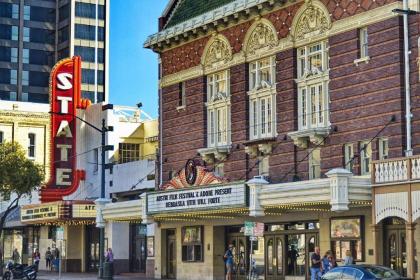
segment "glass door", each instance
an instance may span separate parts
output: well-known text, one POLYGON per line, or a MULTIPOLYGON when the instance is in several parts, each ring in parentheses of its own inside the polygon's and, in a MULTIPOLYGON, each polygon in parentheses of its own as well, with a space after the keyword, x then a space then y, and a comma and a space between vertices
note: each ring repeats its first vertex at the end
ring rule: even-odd
POLYGON ((407 276, 407 270, 406 247, 406 243, 405 228, 399 228, 399 229, 395 228, 388 228, 386 231, 386 235, 385 246, 386 244, 385 253, 385 265, 396 271, 403 276, 407 276))
POLYGON ((99 229, 93 226, 87 226, 86 229, 86 236, 87 234, 86 243, 86 249, 87 247, 86 254, 87 254, 86 271, 90 272, 94 272, 98 271, 99 267, 99 229))
POLYGON ((228 244, 232 244, 233 246, 232 252, 233 256, 234 263, 232 275, 232 279, 246 279, 248 273, 249 255, 248 257, 249 251, 249 247, 247 239, 245 236, 233 235, 232 234, 228 236, 228 244))
POLYGON ((284 274, 285 270, 284 263, 283 258, 284 260, 284 249, 285 251, 284 242, 284 236, 280 235, 276 236, 277 235, 265 236, 266 250, 266 279, 284 279, 284 274))
POLYGON ((176 255, 176 241, 175 230, 168 230, 167 235, 167 277, 170 279, 175 279, 176 277, 176 264, 177 260, 176 255))

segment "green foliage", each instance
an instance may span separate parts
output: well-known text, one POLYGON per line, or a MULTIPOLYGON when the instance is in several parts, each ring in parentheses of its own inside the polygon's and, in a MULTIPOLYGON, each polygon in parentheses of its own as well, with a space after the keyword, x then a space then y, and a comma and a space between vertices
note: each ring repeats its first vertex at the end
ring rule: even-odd
POLYGON ((44 171, 42 167, 27 158, 22 147, 16 143, 6 142, 1 144, 0 145, 0 194, 2 197, 7 198, 14 193, 19 197, 23 195, 30 195, 33 190, 40 186, 44 179, 44 171))

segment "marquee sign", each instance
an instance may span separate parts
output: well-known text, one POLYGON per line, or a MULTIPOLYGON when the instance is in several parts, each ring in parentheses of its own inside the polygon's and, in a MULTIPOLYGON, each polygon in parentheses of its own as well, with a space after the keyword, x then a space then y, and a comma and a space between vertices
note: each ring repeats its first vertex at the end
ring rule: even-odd
POLYGON ((90 101, 80 99, 81 79, 81 61, 80 57, 76 56, 62 60, 56 64, 52 71, 50 78, 51 127, 51 158, 50 169, 51 175, 50 180, 41 190, 40 196, 42 202, 46 202, 62 200, 64 196, 70 195, 77 190, 80 180, 84 180, 85 174, 83 170, 77 170, 76 161, 76 116, 78 108, 83 109, 90 105, 90 101))
POLYGON ((184 212, 200 210, 205 210, 225 208, 230 208, 243 207, 247 206, 247 189, 245 184, 226 184, 228 185, 223 185, 193 189, 187 189, 176 191, 165 191, 150 193, 147 194, 147 214, 155 214, 173 212, 184 212))

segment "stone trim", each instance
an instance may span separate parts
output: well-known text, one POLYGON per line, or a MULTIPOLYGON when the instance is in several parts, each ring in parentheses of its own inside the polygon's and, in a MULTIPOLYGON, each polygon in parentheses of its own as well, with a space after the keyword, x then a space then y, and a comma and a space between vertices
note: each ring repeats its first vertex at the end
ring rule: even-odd
MULTIPOLYGON (((290 36, 279 40, 277 46, 272 48, 265 52, 264 56, 269 56, 289 49, 306 45, 309 43, 327 39, 332 36, 360 27, 369 25, 389 19, 398 16, 391 13, 391 10, 397 8, 402 8, 402 2, 393 2, 393 3, 362 13, 336 21, 332 23, 331 29, 322 34, 296 41, 290 36)), ((210 72, 209 70, 205 71, 202 65, 199 65, 164 77, 160 81, 160 87, 165 87, 186 80, 202 76, 206 73, 210 72)), ((234 54, 231 61, 219 67, 218 70, 227 68, 247 62, 249 59, 242 50, 241 52, 234 54)))

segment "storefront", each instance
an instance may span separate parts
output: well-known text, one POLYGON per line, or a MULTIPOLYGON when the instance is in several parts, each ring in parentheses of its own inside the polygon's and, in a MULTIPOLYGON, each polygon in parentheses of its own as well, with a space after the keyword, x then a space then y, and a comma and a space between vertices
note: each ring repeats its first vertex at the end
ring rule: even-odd
POLYGON ((309 275, 310 258, 316 246, 320 247, 322 254, 331 249, 340 263, 349 249, 358 263, 374 263, 373 235, 371 233, 371 209, 369 178, 356 178, 341 169, 328 174, 330 178, 315 180, 308 182, 297 182, 281 184, 269 184, 260 178, 254 179, 244 183, 226 183, 181 189, 173 189, 147 194, 147 214, 149 219, 153 219, 158 225, 155 234, 155 258, 156 278, 197 279, 198 274, 203 279, 224 279, 225 269, 223 256, 229 244, 233 245, 234 263, 234 279, 246 279, 250 269, 261 279, 307 279, 309 275), (262 236, 246 237, 245 221, 264 223, 262 236))
POLYGON ((48 249, 61 258, 62 262, 63 271, 72 272, 97 271, 99 260, 99 232, 95 226, 96 208, 92 201, 59 201, 47 203, 22 206, 20 220, 25 225, 24 232, 28 232, 22 240, 23 247, 27 249, 27 257, 23 254, 22 259, 28 258, 28 263, 32 262, 32 253, 38 248, 41 254, 40 269, 47 269, 45 255, 48 249), (28 247, 24 246, 28 243, 28 247))

